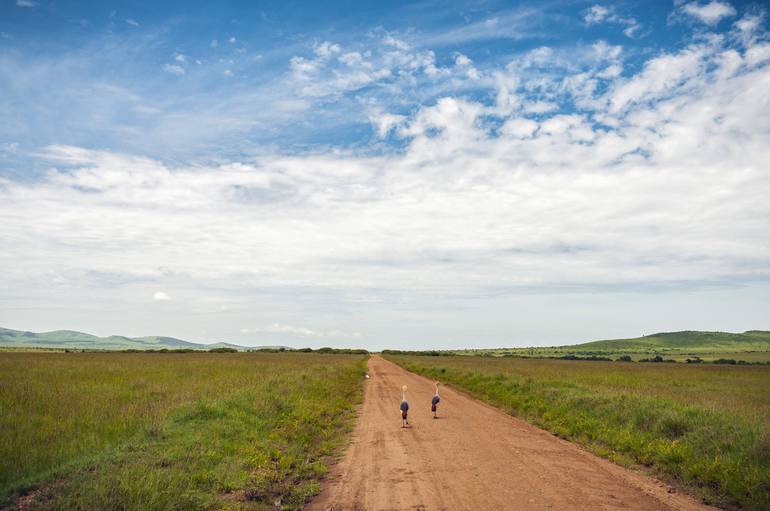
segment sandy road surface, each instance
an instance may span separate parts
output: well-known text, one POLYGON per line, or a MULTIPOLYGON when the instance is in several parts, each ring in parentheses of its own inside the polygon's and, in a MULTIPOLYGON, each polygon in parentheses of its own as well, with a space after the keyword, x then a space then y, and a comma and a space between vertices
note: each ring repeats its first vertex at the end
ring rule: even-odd
POLYGON ((350 447, 342 460, 333 468, 322 492, 309 506, 310 510, 490 510, 570 509, 589 510, 618 509, 652 510, 675 509, 709 509, 688 496, 669 492, 669 488, 660 482, 608 462, 529 424, 448 388, 442 388, 438 420, 431 419, 430 402, 434 389, 429 380, 404 370, 378 356, 370 359, 363 405, 350 447), (410 429, 402 429, 399 408, 402 384, 408 385, 410 429))

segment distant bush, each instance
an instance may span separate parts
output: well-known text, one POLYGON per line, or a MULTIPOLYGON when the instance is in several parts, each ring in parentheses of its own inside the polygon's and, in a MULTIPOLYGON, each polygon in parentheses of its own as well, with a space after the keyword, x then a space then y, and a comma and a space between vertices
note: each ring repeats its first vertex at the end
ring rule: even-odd
POLYGON ((617 358, 616 361, 623 362, 633 362, 633 360, 630 355, 624 355, 617 358))
POLYGON ((130 349, 120 350, 119 353, 188 353, 203 352, 203 350, 197 350, 189 348, 169 349, 165 348, 161 349, 136 349, 132 348, 130 349))
POLYGON ((566 355, 559 357, 555 357, 561 360, 572 360, 595 361, 613 361, 610 358, 593 355, 586 357, 581 357, 574 355, 566 355))
POLYGON ((696 364, 703 363, 703 360, 699 357, 695 356, 697 357, 691 358, 687 358, 686 361, 687 364, 696 364))
POLYGON ((280 347, 278 348, 262 348, 254 350, 254 352, 269 353, 283 353, 285 352, 290 353, 294 352, 299 353, 339 354, 348 354, 365 355, 369 353, 366 349, 333 348, 329 347, 322 347, 315 350, 308 347, 296 349, 288 349, 284 347, 280 347))
POLYGON ((369 353, 366 349, 354 349, 338 348, 322 347, 315 351, 316 353, 325 354, 348 354, 365 355, 369 353))
POLYGON ((640 359, 639 362, 648 363, 676 363, 676 361, 672 359, 664 359, 659 355, 654 356, 656 357, 640 359))
POLYGON ((216 348, 213 348, 208 350, 209 353, 237 353, 238 351, 237 349, 228 347, 220 347, 216 348))

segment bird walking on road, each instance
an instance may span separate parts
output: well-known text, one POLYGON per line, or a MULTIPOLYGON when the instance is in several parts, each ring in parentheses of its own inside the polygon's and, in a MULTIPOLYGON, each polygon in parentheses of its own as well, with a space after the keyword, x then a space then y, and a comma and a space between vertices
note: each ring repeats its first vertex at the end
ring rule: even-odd
POLYGON ((407 419, 409 406, 407 400, 406 395, 407 387, 405 384, 402 388, 402 401, 400 407, 401 414, 402 418, 402 428, 406 428, 409 424, 407 419))
POLYGON ((434 395, 431 401, 431 410, 433 413, 433 418, 436 419, 437 417, 437 407, 440 401, 439 390, 439 382, 435 382, 435 386, 436 390, 434 395))

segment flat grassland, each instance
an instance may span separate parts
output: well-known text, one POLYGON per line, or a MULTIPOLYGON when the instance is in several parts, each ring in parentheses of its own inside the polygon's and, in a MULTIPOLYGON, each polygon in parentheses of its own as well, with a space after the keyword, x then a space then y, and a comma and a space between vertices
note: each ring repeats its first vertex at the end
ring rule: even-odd
POLYGON ((0 507, 13 502, 23 491, 38 488, 23 500, 29 509, 276 509, 298 509, 318 490, 318 478, 326 472, 325 459, 339 450, 351 425, 355 406, 360 400, 366 357, 346 355, 231 353, 26 353, 2 352, 0 362, 0 507))
POLYGON ((388 359, 409 370, 452 385, 567 439, 580 443, 596 453, 626 465, 644 465, 664 479, 686 487, 712 504, 758 510, 770 508, 770 367, 678 364, 652 364, 459 356, 443 357, 388 355, 388 359))

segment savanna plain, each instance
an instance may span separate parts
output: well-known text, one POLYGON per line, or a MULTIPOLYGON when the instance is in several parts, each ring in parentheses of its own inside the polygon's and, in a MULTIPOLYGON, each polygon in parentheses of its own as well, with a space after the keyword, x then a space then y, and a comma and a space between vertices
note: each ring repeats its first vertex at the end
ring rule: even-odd
POLYGON ((42 353, 1 352, 0 363, 0 507, 32 509, 299 509, 318 489, 318 480, 326 471, 330 457, 339 451, 354 417, 354 406, 360 401, 365 362, 364 356, 344 355, 245 353, 42 353))
MULTIPOLYGON (((363 395, 367 356, 292 352, 278 353, 226 353, 26 352, 4 351, 0 355, 0 508, 50 509, 301 509, 319 492, 328 469, 344 451, 363 395)), ((403 367, 464 392, 620 464, 651 474, 712 504, 727 509, 770 510, 770 366, 547 359, 494 356, 422 356, 385 353, 387 358, 403 367)))

